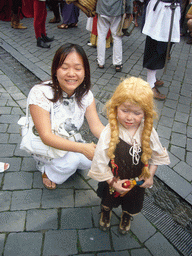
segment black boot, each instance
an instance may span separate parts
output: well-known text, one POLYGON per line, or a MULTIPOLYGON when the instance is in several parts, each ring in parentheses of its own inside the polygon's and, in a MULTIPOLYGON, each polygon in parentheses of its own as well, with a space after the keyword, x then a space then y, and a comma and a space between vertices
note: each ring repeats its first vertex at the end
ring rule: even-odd
POLYGON ((50 44, 47 44, 46 41, 45 43, 43 39, 39 37, 37 40, 37 46, 43 48, 50 48, 50 44))
POLYGON ((42 36, 42 40, 43 38, 44 42, 52 42, 54 40, 54 36, 50 38, 48 37, 46 36, 48 35, 41 34, 42 36))

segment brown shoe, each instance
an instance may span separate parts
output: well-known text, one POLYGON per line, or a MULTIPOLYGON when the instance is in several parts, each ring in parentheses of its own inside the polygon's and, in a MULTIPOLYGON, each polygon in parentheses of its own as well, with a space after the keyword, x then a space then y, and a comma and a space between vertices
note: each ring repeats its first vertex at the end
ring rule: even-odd
POLYGON ((49 23, 60 23, 61 19, 60 21, 60 18, 59 18, 53 17, 55 18, 50 19, 49 23))
POLYGON ((165 100, 166 98, 166 96, 165 95, 160 93, 158 89, 155 87, 153 87, 152 90, 154 94, 154 98, 158 100, 165 100))
POLYGON ((112 211, 108 208, 110 207, 102 206, 101 211, 101 215, 100 219, 99 226, 102 231, 108 231, 110 227, 110 222, 112 211))
POLYGON ((130 229, 131 223, 131 218, 132 218, 127 212, 123 212, 121 216, 121 220, 119 226, 119 232, 124 235, 127 234, 130 229))
POLYGON ((156 80, 155 85, 155 86, 159 87, 163 86, 164 82, 161 80, 156 80))

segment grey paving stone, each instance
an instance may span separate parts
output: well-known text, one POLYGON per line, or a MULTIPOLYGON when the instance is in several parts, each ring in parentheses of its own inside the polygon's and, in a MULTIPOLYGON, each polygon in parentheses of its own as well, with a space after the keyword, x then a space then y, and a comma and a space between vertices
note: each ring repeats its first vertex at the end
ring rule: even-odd
MULTIPOLYGON (((90 189, 89 185, 83 180, 81 176, 80 176, 77 174, 82 172, 78 170, 77 171, 74 175, 73 175, 66 181, 62 184, 57 186, 60 188, 64 188, 67 189, 65 188, 86 189, 90 189)), ((89 171, 85 171, 86 174, 89 171)))
POLYGON ((170 139, 172 129, 171 131, 171 128, 160 125, 158 125, 157 132, 159 136, 160 137, 167 138, 165 139, 170 139))
POLYGON ((34 171, 38 170, 36 168, 36 164, 35 160, 31 157, 24 157, 22 163, 21 170, 24 171, 34 171))
POLYGON ((155 234, 156 230, 151 224, 143 215, 144 214, 139 214, 133 217, 133 221, 131 223, 131 231, 136 235, 139 240, 143 243, 153 235, 155 234))
POLYGON ((10 107, 1 107, 1 114, 11 114, 11 112, 12 108, 10 107))
POLYGON ((4 191, 0 191, 0 211, 6 211, 10 210, 11 198, 12 192, 4 191))
MULTIPOLYGON (((15 124, 10 124, 7 132, 9 133, 18 134, 20 135, 20 128, 18 124, 14 123, 15 124)), ((21 140, 21 135, 20 137, 20 142, 21 140)))
POLYGON ((187 136, 188 138, 192 138, 192 127, 190 126, 188 126, 187 129, 187 136))
POLYGON ((159 166, 156 172, 156 176, 161 179, 161 180, 171 188, 183 198, 185 198, 191 193, 192 189, 192 185, 189 183, 177 173, 167 166, 159 166))
POLYGON ((0 158, 0 161, 6 162, 10 164, 10 166, 8 170, 7 169, 6 173, 9 172, 19 171, 20 170, 21 162, 21 158, 13 157, 9 158, 0 158))
POLYGON ((101 230, 95 228, 93 229, 78 230, 80 246, 83 253, 84 252, 95 252, 111 250, 109 235, 110 234, 106 232, 102 232, 101 230))
POLYGON ((161 126, 165 126, 171 128, 173 124, 173 119, 166 116, 161 116, 159 122, 159 123, 161 126))
POLYGON ((12 195, 11 210, 25 210, 29 209, 38 208, 40 207, 42 192, 42 190, 38 189, 33 189, 33 190, 15 191, 14 191, 12 195))
POLYGON ((55 209, 50 209, 46 210, 29 210, 27 211, 26 226, 26 230, 29 231, 33 231, 46 230, 53 229, 53 230, 58 228, 58 217, 57 210, 55 209))
POLYGON ((141 248, 143 249, 135 249, 131 250, 131 256, 150 256, 151 255, 149 251, 145 248, 141 248))
POLYGON ((184 148, 179 147, 172 145, 170 149, 170 152, 181 160, 185 161, 184 160, 185 158, 185 154, 186 152, 184 148))
POLYGON ((186 105, 190 105, 191 101, 191 98, 189 97, 180 96, 179 101, 179 103, 186 105))
POLYGON ((7 130, 8 126, 8 124, 0 124, 0 132, 3 133, 4 131, 4 134, 7 130))
POLYGON ((179 174, 183 177, 190 182, 192 181, 192 167, 185 163, 185 162, 182 161, 178 163, 173 169, 179 174))
POLYGON ((192 193, 191 193, 184 199, 188 200, 186 201, 190 203, 188 204, 192 204, 192 193))
POLYGON ((0 232, 15 232, 24 231, 24 229, 26 213, 25 211, 17 211, 15 212, 1 212, 0 215, 0 232))
POLYGON ((42 182, 42 176, 41 172, 37 171, 38 172, 34 172, 33 184, 33 188, 44 188, 44 186, 42 182))
POLYGON ((157 233, 149 239, 145 244, 148 249, 149 249, 152 254, 153 255, 158 256, 162 255, 166 256, 175 255, 173 256, 178 256, 180 255, 168 241, 162 234, 158 233, 157 233))
POLYGON ((75 255, 78 253, 77 246, 77 234, 75 230, 66 230, 68 231, 63 230, 51 231, 51 230, 45 233, 45 237, 43 253, 44 256, 50 255, 65 256, 71 255, 75 255))
POLYGON ((60 228, 63 229, 78 229, 91 228, 93 227, 92 220, 91 208, 70 208, 68 209, 62 209, 61 214, 61 224, 60 228))
POLYGON ((176 165, 176 164, 180 162, 181 161, 170 152, 168 152, 170 159, 171 164, 170 162, 169 166, 170 168, 171 166, 171 168, 176 165))
POLYGON ((125 235, 121 235, 118 231, 118 226, 115 226, 111 228, 112 242, 114 250, 117 251, 128 249, 139 248, 141 247, 137 240, 132 236, 130 232, 129 233, 125 235))
POLYGON ((5 239, 5 234, 0 234, 0 254, 2 255, 4 247, 5 239))
POLYGON ((164 106, 162 110, 162 115, 172 118, 175 116, 175 112, 177 112, 173 109, 169 108, 165 106, 164 106))
POLYGON ((100 200, 97 196, 96 193, 91 190, 76 190, 75 193, 75 207, 82 207, 91 206, 100 205, 100 200))
POLYGON ((192 152, 187 152, 186 161, 186 163, 190 165, 191 167, 192 165, 192 152))
MULTIPOLYGON (((100 206, 95 206, 97 207, 92 207, 92 215, 93 217, 94 227, 99 227, 99 219, 100 221, 101 210, 100 206)), ((114 209, 113 209, 111 217, 111 222, 110 220, 111 226, 118 225, 119 223, 119 219, 116 215, 114 209)))
POLYGON ((52 190, 44 189, 43 191, 42 200, 41 205, 42 203, 42 208, 52 208, 69 207, 74 207, 74 197, 73 190, 71 189, 60 189, 52 190))
POLYGON ((189 118, 188 114, 182 113, 177 111, 175 117, 175 121, 182 122, 183 123, 187 123, 189 118))
POLYGON ((12 157, 14 155, 14 151, 16 147, 16 145, 10 144, 1 144, 0 151, 0 156, 3 157, 12 157))
POLYGON ((98 253, 97 256, 126 256, 130 255, 128 251, 120 251, 122 252, 118 251, 119 252, 115 251, 117 252, 110 252, 102 253, 98 253))
POLYGON ((3 190, 9 190, 26 189, 31 189, 32 185, 32 175, 31 173, 21 172, 14 172, 10 173, 5 173, 5 177, 4 181, 3 190))
POLYGON ((166 104, 164 105, 173 109, 176 109, 177 107, 177 102, 173 100, 167 99, 166 100, 164 104, 166 104))
POLYGON ((22 112, 21 108, 17 107, 13 107, 11 113, 12 115, 16 114, 20 115, 24 115, 23 110, 22 112))
POLYGON ((6 256, 27 256, 25 255, 32 256, 39 256, 41 255, 42 239, 43 234, 39 233, 35 233, 31 232, 32 233, 24 232, 22 233, 15 233, 9 234, 6 242, 4 254, 6 256))
POLYGON ((17 123, 18 119, 19 121, 20 116, 18 115, 1 115, 0 118, 0 123, 6 123, 10 124, 17 123))
POLYGON ((3 143, 3 144, 8 143, 9 137, 9 135, 4 133, 0 133, 0 144, 3 143))
POLYGON ((20 143, 21 139, 21 138, 20 134, 10 134, 10 136, 8 142, 9 143, 11 144, 16 143, 20 143))
POLYGON ((187 128, 186 124, 178 122, 176 122, 174 121, 172 129, 172 131, 174 131, 182 134, 186 134, 186 128, 187 128))
POLYGON ((190 110, 190 106, 179 103, 177 107, 177 111, 184 113, 185 113, 189 114, 190 110))
POLYGON ((186 142, 186 135, 173 132, 172 131, 171 144, 185 148, 186 144, 187 140, 186 142))
POLYGON ((188 151, 192 151, 192 139, 188 138, 187 139, 187 149, 188 151))

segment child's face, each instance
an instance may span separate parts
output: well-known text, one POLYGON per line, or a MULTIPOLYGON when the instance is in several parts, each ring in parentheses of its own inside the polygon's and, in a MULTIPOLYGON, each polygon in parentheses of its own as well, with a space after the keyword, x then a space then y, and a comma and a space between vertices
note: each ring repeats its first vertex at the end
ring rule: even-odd
POLYGON ((140 107, 137 105, 131 103, 127 101, 117 107, 117 118, 120 124, 124 126, 126 129, 130 130, 137 129, 139 126, 144 116, 144 112, 141 107, 140 107))

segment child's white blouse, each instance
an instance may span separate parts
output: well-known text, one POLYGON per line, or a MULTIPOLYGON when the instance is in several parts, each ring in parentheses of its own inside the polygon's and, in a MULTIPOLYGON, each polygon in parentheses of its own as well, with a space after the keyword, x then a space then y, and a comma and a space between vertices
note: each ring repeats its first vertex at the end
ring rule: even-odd
MULTIPOLYGON (((109 123, 104 129, 102 132, 97 145, 92 163, 91 169, 88 174, 88 176, 96 180, 100 181, 104 181, 113 178, 113 172, 112 174, 111 169, 108 165, 108 164, 110 160, 107 154, 109 146, 110 138, 110 128, 109 123)), ((149 164, 156 165, 166 165, 170 164, 170 161, 166 148, 162 147, 157 133, 155 129, 153 128, 150 138, 150 144, 152 151, 152 155, 150 161, 149 159, 149 164)), ((137 130, 134 136, 131 136, 127 129, 126 129, 121 125, 119 123, 119 137, 134 148, 138 152, 141 147, 141 136, 143 128, 143 121, 137 130)), ((137 159, 137 153, 136 151, 135 155, 137 159)), ((132 160, 135 161, 135 159, 132 160)))

